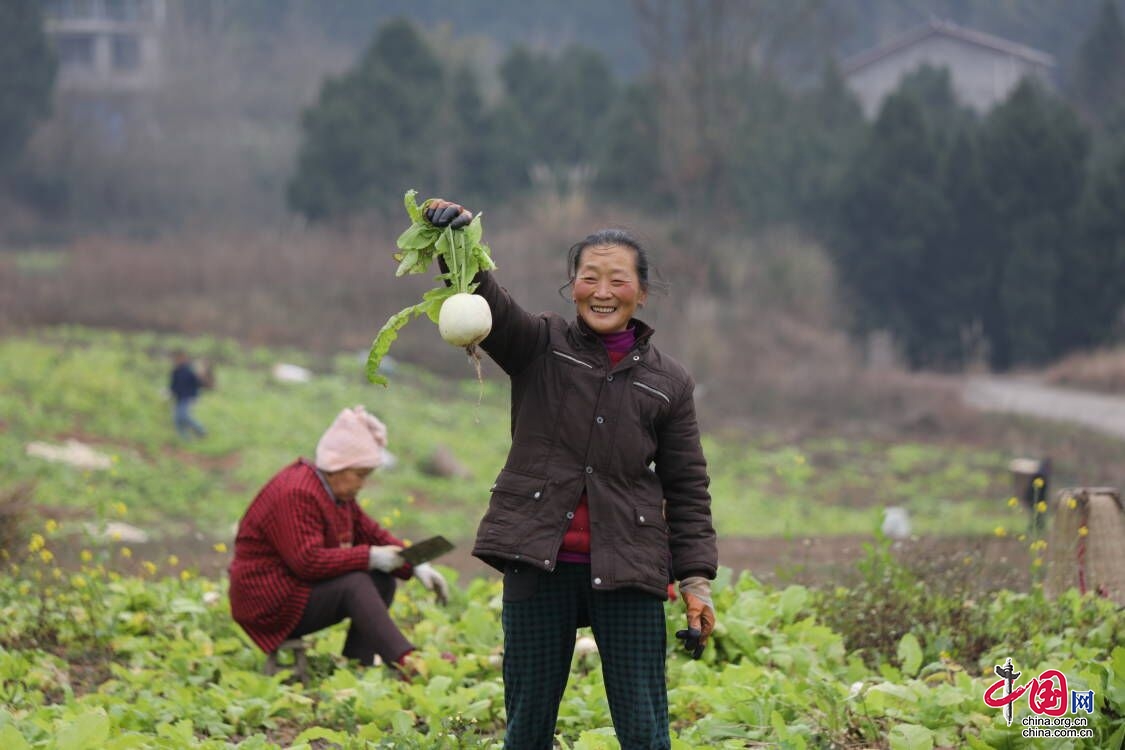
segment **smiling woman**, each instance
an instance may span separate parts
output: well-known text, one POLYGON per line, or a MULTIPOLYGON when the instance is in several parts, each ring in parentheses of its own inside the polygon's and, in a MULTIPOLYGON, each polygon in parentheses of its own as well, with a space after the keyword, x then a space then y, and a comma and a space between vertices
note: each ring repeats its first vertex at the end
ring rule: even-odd
MULTIPOLYGON (((487 269, 473 277, 474 292, 492 309, 493 328, 480 345, 512 380, 512 442, 504 468, 494 482, 489 507, 479 526, 473 554, 503 573, 504 677, 508 748, 551 748, 562 695, 568 680, 577 627, 591 625, 604 665, 605 688, 622 750, 666 750, 670 747, 664 606, 670 581, 679 579, 687 626, 676 634, 693 658, 701 657, 715 622, 709 587, 718 566, 707 473, 694 406, 694 381, 681 365, 651 344, 653 329, 634 316, 649 294, 649 266, 645 249, 625 231, 604 229, 571 247, 567 262, 568 285, 577 315, 574 323, 552 314, 531 314, 518 305, 487 269)), ((437 228, 471 220, 472 214, 457 204, 435 198, 427 202, 424 217, 437 228)))

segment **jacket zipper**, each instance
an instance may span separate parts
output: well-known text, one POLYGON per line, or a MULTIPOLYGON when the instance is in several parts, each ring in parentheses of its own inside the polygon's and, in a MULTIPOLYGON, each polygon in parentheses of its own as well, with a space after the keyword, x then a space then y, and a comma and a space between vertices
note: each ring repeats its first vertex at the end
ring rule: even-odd
POLYGON ((670 399, 667 395, 653 387, 634 380, 633 385, 649 392, 665 400, 670 405, 670 399))
POLYGON ((594 370, 593 365, 557 350, 552 350, 552 353, 560 357, 594 370))

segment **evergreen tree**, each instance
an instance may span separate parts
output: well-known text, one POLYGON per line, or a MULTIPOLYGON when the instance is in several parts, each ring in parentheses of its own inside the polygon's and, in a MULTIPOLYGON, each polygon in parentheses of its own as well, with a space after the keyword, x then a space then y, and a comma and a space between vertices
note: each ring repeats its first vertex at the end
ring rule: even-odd
POLYGON ((1124 332, 1125 320, 1125 180, 1125 137, 1118 137, 1114 156, 1095 170, 1091 177, 1077 212, 1075 251, 1066 253, 1064 272, 1060 280, 1058 333, 1060 346, 1067 349, 1105 345, 1124 332))
POLYGON ((6 0, 0 4, 0 177, 7 175, 12 165, 21 154, 35 123, 49 113, 52 93, 57 65, 44 34, 40 0, 6 0))
POLYGON ((994 260, 995 234, 994 212, 989 194, 984 185, 981 169, 979 148, 973 130, 966 126, 956 134, 944 160, 942 171, 942 189, 951 211, 946 244, 935 257, 935 281, 939 281, 941 298, 935 323, 942 329, 934 344, 936 359, 945 364, 960 366, 966 364, 966 357, 976 352, 966 350, 966 346, 979 346, 983 330, 982 312, 986 304, 987 288, 984 281, 994 260))
POLYGON ((1034 83, 1024 80, 1008 99, 990 113, 981 129, 981 160, 984 185, 994 210, 992 218, 996 231, 983 317, 994 366, 1003 369, 1020 362, 1037 361, 1065 350, 1056 333, 1055 301, 1061 276, 1067 272, 1065 255, 1073 246, 1071 214, 1083 190, 1089 136, 1068 106, 1044 92, 1034 83), (1038 337, 1050 342, 1046 349, 1030 342, 1038 337), (1039 299, 1037 307, 1027 301, 1039 299))
POLYGON ((617 98, 607 116, 606 132, 597 161, 596 186, 606 194, 627 203, 653 205, 657 201, 666 201, 671 199, 661 184, 662 174, 659 158, 660 133, 655 90, 648 84, 636 83, 627 86, 621 96, 617 98))
POLYGON ((379 206, 397 205, 405 188, 441 187, 444 164, 451 162, 457 150, 448 137, 449 115, 443 108, 449 87, 443 67, 431 48, 410 23, 402 20, 385 23, 358 65, 340 76, 325 81, 316 104, 305 110, 302 117, 303 136, 296 174, 289 185, 287 196, 290 208, 315 221, 347 216, 379 206))
POLYGON ((799 158, 794 161, 791 217, 795 222, 824 237, 830 230, 831 205, 839 189, 847 168, 863 141, 866 126, 861 105, 846 83, 835 64, 829 64, 824 69, 819 86, 799 99, 795 108, 793 126, 785 129, 793 136, 795 153, 799 158))
POLYGON ((1125 108, 1125 29, 1114 0, 1103 0, 1097 20, 1078 50, 1070 80, 1070 93, 1078 107, 1096 123, 1104 125, 1122 113, 1125 108))
POLYGON ((940 187, 940 154, 918 102, 909 94, 897 91, 887 98, 868 137, 842 183, 837 221, 840 231, 834 244, 838 270, 846 288, 854 294, 859 332, 866 332, 882 328, 889 329, 900 343, 911 365, 918 366, 931 363, 934 339, 940 334, 933 322, 941 315, 943 302, 934 269, 934 260, 947 243, 946 234, 950 221, 950 209, 940 187))
POLYGON ((570 47, 555 56, 518 46, 510 51, 500 66, 500 75, 504 88, 495 123, 499 130, 497 137, 509 151, 508 160, 527 166, 537 164, 558 168, 593 164, 601 152, 606 123, 617 92, 617 84, 605 59, 598 52, 577 46, 570 47))

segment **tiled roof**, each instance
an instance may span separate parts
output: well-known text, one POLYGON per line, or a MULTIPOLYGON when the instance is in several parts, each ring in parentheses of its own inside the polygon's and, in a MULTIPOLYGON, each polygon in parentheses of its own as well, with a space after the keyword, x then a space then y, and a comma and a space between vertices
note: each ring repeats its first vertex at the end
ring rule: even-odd
POLYGON ((1054 59, 1051 55, 1024 45, 982 32, 959 26, 951 22, 934 19, 926 25, 909 31, 895 38, 883 45, 858 54, 844 61, 841 67, 843 74, 850 74, 858 71, 901 50, 933 36, 946 36, 1012 56, 1021 58, 1033 63, 1048 66, 1054 66, 1054 59))

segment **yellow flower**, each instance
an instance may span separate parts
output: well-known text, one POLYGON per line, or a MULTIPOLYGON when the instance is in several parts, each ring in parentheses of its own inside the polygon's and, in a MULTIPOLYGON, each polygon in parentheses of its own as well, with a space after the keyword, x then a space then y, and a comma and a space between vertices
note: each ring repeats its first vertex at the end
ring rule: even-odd
POLYGON ((1001 526, 997 526, 994 531, 995 536, 1000 537, 1004 537, 1008 534, 1005 528, 1001 526))
POLYGON ((227 546, 224 542, 220 542, 213 545, 213 549, 219 553, 225 553, 227 550, 227 546))
POLYGON ((55 580, 62 580, 63 576, 62 570, 56 567, 52 569, 52 578, 55 580))
POLYGON ((58 530, 59 526, 57 522, 53 519, 48 519, 45 523, 44 527, 47 533, 49 534, 53 533, 58 530))
POLYGON ((157 566, 152 562, 147 560, 142 563, 142 566, 146 572, 150 575, 155 575, 157 571, 157 566))
POLYGON ((1018 504, 1018 498, 1012 495, 1007 502, 1009 507, 1016 507, 1018 504))
POLYGON ((802 465, 806 463, 806 457, 800 454, 797 454, 794 459, 798 465, 802 465))
POLYGON ((29 551, 33 553, 39 551, 45 547, 45 539, 40 533, 32 533, 28 547, 29 551))
POLYGON ((392 516, 396 519, 401 517, 401 511, 397 508, 395 508, 392 513, 392 516))
POLYGON ((1043 563, 1043 559, 1038 557, 1037 557, 1032 561, 1032 566, 1036 568, 1041 567, 1043 563))
POLYGON ((1036 505, 1035 509, 1037 513, 1045 513, 1047 509, 1047 503, 1044 501, 1039 501, 1036 505))
POLYGON ((30 582, 24 581, 19 584, 17 591, 22 596, 26 596, 30 594, 32 590, 32 586, 30 582))
POLYGON ((192 578, 192 574, 189 570, 185 569, 181 571, 180 576, 181 580, 187 581, 192 578))
POLYGON ((120 516, 125 516, 127 512, 127 507, 124 502, 118 501, 113 504, 113 510, 120 516))
POLYGON ((5 549, 0 549, 0 560, 9 560, 10 556, 9 552, 5 549))
POLYGON ((120 541, 122 538, 122 534, 119 530, 115 530, 110 534, 110 538, 114 541, 120 541))
POLYGON ((1083 526, 1078 529, 1078 533, 1080 537, 1085 537, 1089 534, 1087 526, 1083 526))
POLYGON ((173 554, 167 558, 167 562, 169 566, 175 567, 179 565, 179 559, 177 555, 173 554))
POLYGON ((1017 538, 1018 538, 1018 540, 1022 542, 1026 540, 1027 537, 1026 534, 1020 534, 1017 538))
POLYGON ((88 563, 92 561, 93 555, 91 551, 87 550, 82 550, 80 554, 80 558, 84 563, 88 563))
POLYGON ((1077 506, 1077 500, 1073 497, 1068 497, 1066 501, 1068 509, 1074 510, 1077 506))
POLYGON ((415 502, 415 497, 412 495, 408 495, 406 498, 406 502, 409 506, 409 504, 414 504, 415 502))
POLYGON ((120 551, 121 556, 129 560, 132 556, 132 550, 127 547, 122 547, 120 551))
POLYGON ((50 563, 54 558, 53 553, 48 549, 42 549, 39 553, 40 559, 45 563, 50 563))
POLYGON ((951 656, 950 652, 944 650, 939 653, 939 658, 943 660, 950 660, 951 656))
POLYGON ((392 519, 388 516, 383 516, 380 521, 381 525, 385 528, 390 528, 393 523, 392 519))
POLYGON ((1044 479, 1041 477, 1036 477, 1032 483, 1035 488, 1042 488, 1045 483, 1044 479))
POLYGON ((963 565, 967 566, 971 564, 973 560, 971 556, 965 556, 962 561, 963 565))
POLYGON ((71 578, 71 585, 79 589, 85 588, 87 584, 86 579, 80 575, 76 575, 71 578))

